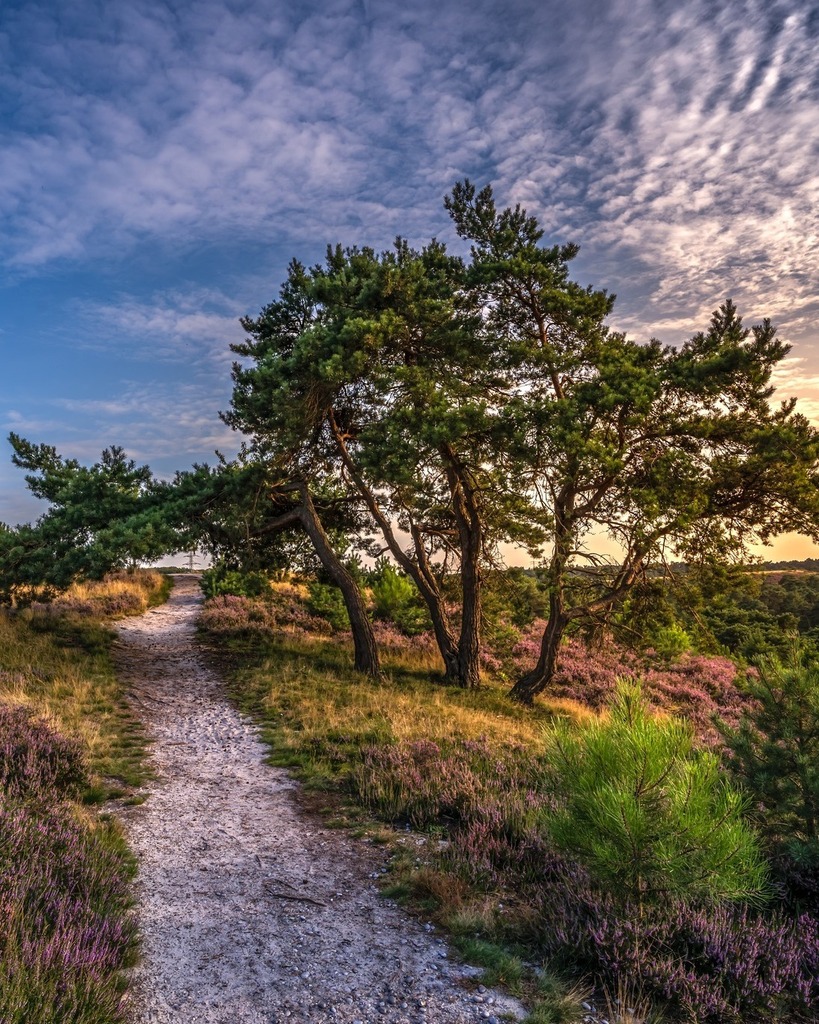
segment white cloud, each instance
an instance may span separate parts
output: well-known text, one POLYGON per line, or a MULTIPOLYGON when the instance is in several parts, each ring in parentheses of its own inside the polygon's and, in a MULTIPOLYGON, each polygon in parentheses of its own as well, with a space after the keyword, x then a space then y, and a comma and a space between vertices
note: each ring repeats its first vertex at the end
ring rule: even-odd
MULTIPOLYGON (((690 1, 643 0, 561 3, 557 0, 396 5, 389 0, 317 0, 289 5, 211 0, 169 6, 141 0, 94 6, 80 0, 57 17, 49 6, 26 2, 0 13, 0 84, 20 99, 8 113, 0 161, 0 260, 21 272, 46 273, 51 266, 108 259, 125 281, 113 297, 74 304, 88 344, 169 368, 188 365, 199 396, 182 399, 192 411, 183 436, 215 437, 206 415, 225 402, 229 342, 242 337, 237 318, 275 296, 258 265, 235 256, 247 246, 256 261, 262 242, 297 255, 317 252, 327 240, 386 246, 397 232, 415 241, 452 234, 439 200, 458 177, 494 181, 499 202, 522 202, 539 216, 550 240, 581 242, 580 274, 621 294, 612 322, 637 336, 676 342, 706 326, 712 309, 731 294, 749 324, 769 314, 803 361, 788 380, 813 392, 819 361, 816 252, 819 245, 819 185, 815 148, 819 51, 808 7, 789 0, 690 1), (128 281, 130 253, 159 250, 178 275, 165 291, 146 294, 128 281), (220 291, 192 288, 185 261, 205 248, 235 257, 220 291)), ((135 395, 116 385, 94 416, 128 418, 135 395)), ((174 408, 168 380, 158 390, 174 408)))
POLYGON ((194 375, 213 377, 216 373, 223 382, 227 380, 230 365, 237 358, 230 352, 230 345, 244 339, 245 333, 238 320, 247 310, 234 299, 209 289, 172 290, 145 300, 132 296, 124 297, 118 302, 85 302, 75 304, 80 316, 87 329, 84 347, 117 350, 131 360, 186 364, 194 375))

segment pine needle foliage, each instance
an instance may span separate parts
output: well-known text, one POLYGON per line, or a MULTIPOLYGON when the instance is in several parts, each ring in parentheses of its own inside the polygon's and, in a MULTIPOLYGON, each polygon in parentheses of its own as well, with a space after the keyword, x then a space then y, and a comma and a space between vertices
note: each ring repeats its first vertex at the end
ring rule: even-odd
POLYGON ((762 811, 764 827, 774 842, 782 845, 797 862, 819 866, 819 663, 815 650, 794 639, 783 659, 770 655, 759 661, 757 678, 749 678, 747 686, 754 703, 736 730, 721 724, 723 734, 732 753, 731 766, 762 811))
POLYGON ((561 807, 547 819, 547 828, 556 847, 581 861, 604 888, 641 906, 673 896, 695 897, 716 902, 727 900, 757 900, 765 890, 766 870, 755 835, 743 819, 745 803, 738 791, 721 775, 717 758, 710 752, 695 750, 692 727, 679 719, 655 717, 649 713, 638 683, 626 681, 619 684, 608 719, 594 720, 579 731, 566 722, 551 727, 547 751, 561 778, 561 807))

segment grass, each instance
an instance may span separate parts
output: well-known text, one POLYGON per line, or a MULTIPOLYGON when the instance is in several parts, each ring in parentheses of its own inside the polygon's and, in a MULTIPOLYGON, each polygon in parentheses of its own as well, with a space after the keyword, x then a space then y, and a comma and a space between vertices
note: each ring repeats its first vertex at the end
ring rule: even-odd
POLYGON ((73 588, 49 604, 37 603, 26 609, 0 611, 0 813, 0 906, 4 915, 0 937, 0 1021, 7 1024, 119 1024, 125 1019, 123 970, 136 956, 135 925, 129 913, 134 862, 115 819, 88 806, 118 796, 135 803, 141 798, 129 792, 144 779, 144 734, 127 706, 111 662, 112 631, 103 616, 133 614, 165 599, 171 584, 157 574, 141 574, 73 588))
POLYGON ((372 817, 389 822, 409 821, 426 830, 429 839, 420 847, 400 833, 392 832, 393 857, 383 892, 447 927, 466 960, 484 968, 483 983, 504 985, 534 1006, 532 1021, 572 1024, 582 1019, 579 990, 525 959, 533 952, 515 946, 513 924, 494 892, 482 891, 442 865, 435 851, 446 846, 447 825, 470 810, 457 802, 499 804, 525 828, 526 809, 518 806, 530 775, 540 770, 532 752, 542 748, 544 727, 559 717, 584 722, 594 714, 573 701, 543 701, 533 710, 510 703, 502 687, 490 684, 475 692, 444 685, 430 654, 382 646, 384 674, 379 682, 352 672, 348 651, 335 638, 267 627, 263 615, 249 603, 230 607, 233 627, 220 619, 219 598, 202 618, 204 640, 226 667, 234 700, 261 723, 272 763, 291 767, 313 792, 312 803, 323 806, 335 825, 347 825, 382 842, 386 831, 372 817), (380 765, 378 758, 394 756, 397 762, 380 765))
POLYGON ((144 757, 145 736, 141 726, 125 700, 123 691, 115 675, 110 653, 114 634, 104 615, 137 614, 166 599, 171 581, 156 574, 144 574, 75 586, 48 605, 38 604, 26 609, 0 612, 0 703, 26 707, 51 724, 57 732, 80 740, 93 774, 85 797, 96 803, 140 785, 145 778, 144 757))
POLYGON ((422 659, 412 660, 410 655, 385 652, 383 680, 372 680, 352 671, 348 654, 340 645, 318 638, 307 641, 283 636, 259 646, 246 639, 230 645, 227 655, 233 694, 244 710, 261 716, 276 759, 292 764, 312 764, 314 768, 337 765, 337 752, 345 748, 352 751, 374 743, 487 739, 502 746, 539 744, 544 726, 559 716, 585 721, 592 713, 570 701, 542 702, 534 711, 510 703, 501 686, 488 685, 476 692, 442 685, 422 659))

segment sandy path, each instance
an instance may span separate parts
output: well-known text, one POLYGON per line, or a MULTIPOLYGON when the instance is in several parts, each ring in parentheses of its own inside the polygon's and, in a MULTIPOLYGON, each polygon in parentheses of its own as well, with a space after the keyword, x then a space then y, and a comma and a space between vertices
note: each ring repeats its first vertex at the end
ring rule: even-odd
POLYGON ((146 804, 124 811, 125 826, 139 859, 138 908, 144 958, 134 973, 132 994, 135 1021, 158 1024, 271 1024, 278 1022, 401 1022, 447 1024, 486 1021, 496 1024, 503 1013, 522 1014, 519 1004, 495 992, 470 992, 458 984, 465 971, 448 959, 445 944, 404 912, 380 898, 372 880, 378 854, 300 813, 294 800, 295 785, 285 771, 263 764, 264 750, 252 726, 225 700, 218 677, 201 660, 194 643, 194 623, 199 601, 197 580, 179 575, 169 604, 118 625, 117 662, 153 737, 152 760, 156 774, 146 804))

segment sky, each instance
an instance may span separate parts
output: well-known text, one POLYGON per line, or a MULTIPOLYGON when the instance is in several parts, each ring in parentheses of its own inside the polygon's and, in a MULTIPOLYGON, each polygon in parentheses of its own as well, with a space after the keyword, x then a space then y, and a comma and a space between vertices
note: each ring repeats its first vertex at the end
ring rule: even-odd
MULTIPOLYGON (((634 338, 678 343, 706 326, 712 310, 731 296, 749 325, 768 315, 793 349, 776 377, 780 397, 800 396, 799 408, 819 423, 819 7, 799 0, 350 0, 74 0, 70 3, 2 1, 0 18, 0 431, 55 445, 62 454, 92 463, 112 443, 164 476, 235 449, 237 438, 217 417, 230 402, 230 344, 243 338, 238 317, 257 312, 276 297, 290 258, 318 262, 330 242, 387 248, 398 233, 419 245, 434 236, 458 248, 442 199, 458 179, 492 184, 501 206, 520 202, 541 221, 547 243, 579 243, 573 276, 619 296, 609 323, 634 338)), ((0 522, 28 521, 42 512, 0 443, 0 522)), ((806 557, 819 549, 793 538, 775 548, 776 557, 806 557)))

